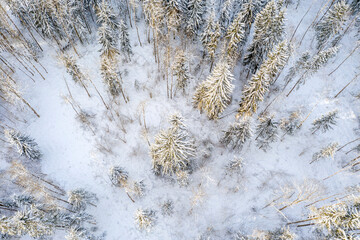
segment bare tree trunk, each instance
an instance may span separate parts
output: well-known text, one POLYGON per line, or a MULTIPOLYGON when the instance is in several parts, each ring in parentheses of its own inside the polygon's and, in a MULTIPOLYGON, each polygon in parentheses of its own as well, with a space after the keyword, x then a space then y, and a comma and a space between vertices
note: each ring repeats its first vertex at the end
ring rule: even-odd
POLYGON ((351 57, 351 56, 360 46, 360 44, 358 44, 345 59, 331 72, 327 75, 329 76, 335 72, 335 71, 339 69, 346 60, 351 57))
POLYGON ((350 84, 357 79, 360 74, 360 73, 358 74, 350 81, 333 97, 336 98, 350 85, 350 84))

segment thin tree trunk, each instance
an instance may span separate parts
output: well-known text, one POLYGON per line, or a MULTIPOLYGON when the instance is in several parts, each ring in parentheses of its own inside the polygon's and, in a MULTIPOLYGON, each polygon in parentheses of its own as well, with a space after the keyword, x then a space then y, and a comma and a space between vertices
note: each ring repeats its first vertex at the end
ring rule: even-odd
MULTIPOLYGON (((330 1, 330 0, 328 0, 324 5, 322 8, 320 8, 314 19, 310 25, 308 27, 302 37, 300 41, 299 45, 300 47, 305 36, 309 30, 313 25, 314 23, 317 19, 322 10, 323 10, 330 1)), ((332 0, 333 1, 335 0, 332 0)))
POLYGON ((10 90, 21 100, 22 100, 22 102, 26 104, 33 112, 39 119, 40 117, 40 116, 30 104, 22 97, 14 90, 10 90))
POLYGON ((333 71, 328 74, 328 76, 332 75, 334 72, 338 70, 347 59, 351 57, 351 56, 360 46, 360 44, 358 44, 346 58, 336 67, 333 71))
POLYGON ((358 140, 360 140, 360 138, 356 138, 356 139, 349 142, 345 144, 336 150, 337 151, 339 151, 346 146, 358 140))
POLYGON ((350 84, 357 79, 360 74, 360 73, 358 74, 350 81, 333 97, 336 98, 350 85, 350 84))

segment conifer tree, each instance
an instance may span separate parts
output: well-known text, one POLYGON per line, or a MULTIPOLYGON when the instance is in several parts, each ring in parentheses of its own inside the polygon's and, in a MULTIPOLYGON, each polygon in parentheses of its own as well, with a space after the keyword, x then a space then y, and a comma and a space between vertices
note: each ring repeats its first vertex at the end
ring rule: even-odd
POLYGON ((188 0, 185 13, 186 13, 186 19, 187 19, 185 28, 186 30, 187 35, 192 38, 197 35, 199 30, 201 27, 203 23, 203 17, 205 9, 205 0, 188 0))
POLYGON ((335 56, 339 49, 338 47, 332 47, 321 51, 303 64, 301 66, 304 70, 302 75, 299 78, 287 95, 288 97, 294 89, 301 83, 304 84, 306 79, 308 78, 314 74, 322 67, 327 64, 327 63, 331 58, 335 56))
POLYGON ((236 16, 236 17, 228 28, 226 32, 225 37, 228 41, 227 46, 227 55, 234 61, 236 57, 237 59, 237 52, 239 47, 243 44, 245 36, 245 24, 241 21, 243 21, 243 16, 241 12, 236 16))
POLYGON ((113 10, 107 1, 103 0, 98 6, 97 15, 97 22, 99 25, 98 33, 99 35, 99 42, 102 48, 100 50, 102 57, 105 56, 113 60, 119 53, 117 47, 118 43, 119 27, 119 23, 113 10))
POLYGON ((275 49, 269 54, 265 62, 261 66, 259 70, 253 75, 249 82, 247 86, 244 87, 243 94, 238 111, 237 118, 241 116, 250 116, 257 111, 258 103, 259 101, 263 101, 265 93, 267 93, 270 85, 274 80, 279 71, 284 67, 286 63, 290 53, 290 47, 285 40, 277 45, 275 49))
POLYGON ((281 119, 280 124, 280 128, 285 132, 284 134, 294 135, 297 130, 298 132, 300 125, 300 116, 299 112, 294 112, 287 118, 281 119))
POLYGON ((72 206, 72 208, 76 211, 82 211, 86 210, 87 206, 90 205, 94 205, 94 204, 97 200, 97 198, 95 194, 85 191, 87 190, 81 189, 75 189, 77 190, 70 191, 68 194, 68 201, 72 206))
POLYGON ((135 221, 139 229, 142 230, 150 231, 150 230, 155 224, 156 216, 154 211, 152 210, 150 210, 138 209, 135 215, 135 221))
POLYGON ((333 143, 331 144, 330 144, 324 148, 320 150, 320 151, 313 154, 312 161, 311 160, 310 164, 321 159, 332 157, 330 158, 334 158, 334 155, 339 145, 338 143, 333 143))
POLYGON ((338 115, 338 111, 336 110, 334 111, 333 111, 321 116, 320 118, 314 120, 314 121, 312 124, 313 126, 311 130, 313 131, 312 134, 313 134, 319 130, 320 130, 323 132, 325 132, 331 129, 333 129, 333 125, 336 125, 336 119, 338 118, 337 113, 338 115))
POLYGON ((311 212, 309 218, 314 220, 315 225, 316 225, 327 232, 327 239, 342 239, 355 240, 354 230, 358 229, 360 226, 360 221, 359 196, 353 196, 349 197, 344 201, 321 207, 317 208, 312 206, 310 209, 311 212))
POLYGON ((285 87, 295 76, 295 75, 302 71, 303 69, 307 68, 307 63, 308 65, 310 57, 310 52, 306 51, 307 52, 304 52, 291 68, 290 68, 288 73, 285 77, 285 87))
POLYGON ((215 14, 214 9, 213 9, 206 23, 206 26, 202 34, 201 40, 204 48, 206 51, 212 63, 213 61, 215 56, 215 52, 217 48, 217 46, 221 36, 220 27, 219 23, 215 21, 215 14))
POLYGON ((14 130, 5 130, 5 135, 7 139, 11 145, 15 145, 17 149, 19 154, 28 158, 29 159, 34 160, 38 160, 40 159, 42 155, 38 147, 37 143, 33 139, 26 135, 21 134, 21 133, 14 130))
POLYGON ((172 126, 166 130, 162 130, 155 138, 154 143, 150 147, 150 154, 152 158, 152 162, 153 168, 156 174, 163 175, 172 175, 180 171, 186 171, 190 170, 191 166, 190 166, 192 158, 195 157, 195 147, 193 138, 190 137, 185 125, 183 119, 180 115, 176 114, 170 117, 170 122, 172 126))
POLYGON ((344 23, 347 19, 349 15, 350 11, 350 8, 348 4, 344 1, 340 1, 340 2, 334 4, 333 8, 329 10, 323 19, 319 22, 315 28, 316 32, 316 37, 318 42, 317 47, 318 49, 322 49, 327 42, 331 37, 336 35, 341 29, 344 23))
POLYGON ((230 125, 230 126, 227 131, 225 131, 224 137, 220 140, 226 145, 231 145, 233 149, 238 148, 236 149, 241 149, 244 144, 252 135, 252 133, 250 123, 250 119, 243 119, 239 121, 241 122, 236 122, 230 125))
POLYGON ((231 19, 232 15, 231 17, 232 9, 234 4, 234 0, 226 0, 223 4, 222 8, 221 8, 219 21, 221 28, 222 31, 225 31, 228 27, 230 23, 231 19))
POLYGON ((273 116, 268 116, 266 115, 258 118, 260 122, 257 127, 256 130, 257 138, 256 136, 257 145, 259 148, 266 152, 269 148, 270 143, 275 142, 278 138, 278 122, 277 122, 273 120, 273 116))
POLYGON ((237 14, 241 16, 242 20, 241 22, 244 23, 245 27, 245 36, 246 38, 249 33, 250 29, 252 25, 255 20, 255 18, 258 13, 262 8, 265 2, 265 5, 267 1, 257 0, 248 0, 244 2, 243 1, 240 12, 237 14))
POLYGON ((66 68, 67 73, 69 73, 74 81, 74 82, 79 83, 83 86, 89 97, 90 97, 90 94, 85 83, 85 79, 86 79, 85 75, 81 72, 79 67, 75 60, 72 56, 66 55, 61 55, 60 58, 62 61, 66 68))
POLYGON ((122 81, 119 74, 117 73, 115 69, 114 62, 110 59, 105 56, 101 58, 101 74, 104 81, 108 86, 109 92, 110 90, 111 95, 115 97, 120 95, 121 94, 126 102, 127 102, 127 98, 125 96, 122 86, 122 81))
POLYGON ((128 172, 123 169, 123 168, 116 166, 110 169, 110 179, 112 183, 115 186, 122 187, 126 187, 128 184, 128 172))
POLYGON ((170 0, 166 1, 166 10, 167 26, 169 30, 175 34, 178 31, 182 21, 181 20, 182 14, 184 10, 185 7, 182 1, 173 0, 170 0))
POLYGON ((239 174, 243 170, 244 162, 243 162, 244 160, 240 157, 236 157, 228 163, 225 168, 226 173, 231 175, 234 174, 239 174))
POLYGON ((211 119, 216 119, 224 110, 230 102, 231 98, 231 94, 234 87, 232 84, 233 76, 229 69, 229 65, 226 61, 222 61, 217 64, 212 72, 205 81, 200 84, 197 88, 193 99, 195 104, 199 110, 206 110, 207 116, 211 119))
POLYGON ((259 68, 267 54, 277 43, 281 41, 284 33, 284 10, 281 9, 282 5, 282 2, 277 3, 273 0, 265 6, 265 8, 256 16, 255 23, 255 29, 253 41, 247 50, 248 54, 244 58, 244 64, 249 66, 250 71, 254 74, 258 68, 259 68))
POLYGON ((36 211, 32 211, 32 209, 25 209, 22 211, 17 211, 14 215, 10 217, 2 216, 0 219, 0 231, 4 234, 8 234, 11 236, 19 236, 28 235, 34 238, 39 238, 53 234, 53 227, 43 219, 41 215, 36 211))
POLYGON ((120 43, 120 48, 123 54, 125 54, 127 59, 130 61, 131 57, 132 53, 133 55, 132 49, 129 38, 128 29, 124 21, 122 20, 121 19, 119 25, 120 43))
POLYGON ((182 90, 184 94, 185 93, 185 89, 189 82, 190 78, 190 74, 188 65, 188 61, 185 55, 184 51, 180 50, 179 49, 176 53, 175 59, 174 63, 172 67, 173 71, 173 75, 176 76, 176 81, 177 81, 176 85, 177 89, 182 90))

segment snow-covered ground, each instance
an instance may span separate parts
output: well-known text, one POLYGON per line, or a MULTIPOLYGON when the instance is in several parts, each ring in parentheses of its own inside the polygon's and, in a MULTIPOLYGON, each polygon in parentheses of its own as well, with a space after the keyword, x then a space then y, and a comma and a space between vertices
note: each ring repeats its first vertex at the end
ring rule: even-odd
MULTIPOLYGON (((201 64, 201 53, 193 46, 187 48, 187 53, 191 58, 191 82, 184 95, 179 92, 170 100, 166 94, 166 81, 159 75, 153 54, 153 45, 146 42, 146 29, 141 20, 139 30, 143 46, 139 47, 135 28, 129 29, 134 54, 130 63, 122 62, 120 67, 126 93, 130 102, 126 103, 120 98, 112 103, 99 74, 100 61, 96 36, 92 36, 87 46, 77 46, 80 56, 76 56, 81 69, 94 83, 112 109, 112 116, 105 108, 94 88, 88 83, 91 99, 79 84, 74 83, 58 59, 58 54, 54 48, 43 41, 44 55, 40 60, 48 72, 44 74, 46 81, 37 76, 35 84, 23 75, 22 88, 26 90, 24 96, 40 114, 40 118, 33 117, 31 112, 21 113, 29 122, 11 125, 35 138, 43 153, 41 172, 65 189, 84 188, 96 194, 99 199, 97 206, 89 211, 96 219, 100 233, 105 232, 108 240, 131 239, 194 239, 213 228, 213 239, 230 239, 230 233, 240 231, 251 234, 254 229, 271 230, 284 226, 288 222, 306 219, 309 212, 308 204, 335 194, 346 195, 346 188, 358 184, 360 179, 357 173, 345 171, 326 180, 322 179, 341 169, 343 165, 356 156, 356 152, 344 154, 358 143, 354 143, 335 153, 334 159, 326 159, 310 164, 313 154, 330 143, 337 142, 342 145, 358 137, 359 118, 359 100, 353 96, 359 94, 359 85, 356 81, 338 97, 333 97, 356 74, 359 57, 356 53, 332 75, 327 75, 356 47, 356 27, 342 39, 340 52, 323 68, 289 96, 285 96, 295 82, 291 82, 285 91, 267 110, 274 115, 276 120, 289 116, 292 111, 301 110, 302 120, 311 112, 298 133, 293 136, 286 135, 271 145, 271 149, 266 152, 257 148, 254 135, 239 152, 223 145, 220 140, 228 126, 235 121, 235 111, 241 98, 241 91, 246 81, 246 71, 240 63, 234 68, 235 86, 231 103, 219 120, 210 120, 193 107, 192 99, 195 87, 209 75, 209 64, 204 64, 195 72, 197 65, 201 64), (162 129, 169 127, 168 116, 177 112, 183 115, 191 135, 195 138, 197 147, 196 168, 190 176, 190 184, 183 188, 173 181, 155 176, 152 170, 148 141, 152 143, 156 134, 162 129), (143 180, 146 186, 145 196, 132 202, 123 189, 113 187, 109 179, 109 170, 114 164, 127 170, 131 179, 137 181, 143 180), (320 195, 278 212, 279 206, 268 206, 286 185, 298 186, 297 191, 304 190, 304 186, 317 185, 320 195), (310 130, 313 120, 336 108, 339 112, 339 117, 333 130, 323 133, 312 134, 310 130), (140 208, 156 210, 156 225, 148 232, 139 230, 134 222, 135 211, 140 208), (64 98, 69 95, 66 82, 73 98, 83 110, 92 115, 91 126, 95 134, 78 120, 74 111, 64 98), (244 167, 241 175, 225 175, 225 166, 236 157, 244 158, 244 167), (170 216, 162 216, 161 204, 171 199, 174 204, 174 213, 170 216), (103 151, 104 146, 112 152, 103 151), (127 132, 121 130, 122 125, 127 132)), ((279 94, 284 84, 284 77, 294 61, 306 50, 315 52, 314 30, 310 29, 301 46, 296 48, 289 63, 260 107, 258 114, 279 94)), ((291 4, 287 11, 286 33, 289 38, 312 1, 302 1, 297 9, 291 4)), ((297 30, 293 43, 298 43, 324 1, 316 1, 297 30)), ((290 224, 290 229, 301 239, 314 239, 312 226, 297 228, 290 224)), ((336 198, 332 197, 313 206, 321 206, 336 198)), ((257 120, 254 115, 251 126, 256 127, 257 120)), ((59 233, 54 239, 64 239, 63 233, 59 233)), ((6 168, 6 161, 1 159, 1 168, 6 168)))

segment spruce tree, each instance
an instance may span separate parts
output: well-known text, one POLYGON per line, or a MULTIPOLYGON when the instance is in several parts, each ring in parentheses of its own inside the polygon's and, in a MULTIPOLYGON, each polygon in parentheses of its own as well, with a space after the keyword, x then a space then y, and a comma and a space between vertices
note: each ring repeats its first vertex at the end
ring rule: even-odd
POLYGON ((322 49, 330 38, 335 35, 341 30, 344 23, 347 19, 349 15, 350 11, 350 8, 348 4, 344 1, 340 1, 340 2, 334 4, 333 8, 329 10, 323 19, 319 22, 315 28, 316 32, 316 37, 318 42, 317 47, 318 49, 322 49))
POLYGON ((230 23, 232 15, 231 13, 232 13, 234 2, 234 0, 226 0, 223 4, 222 8, 221 8, 219 21, 221 28, 222 31, 225 31, 228 27, 230 23))
POLYGON ((193 38, 197 35, 199 30, 203 24, 203 16, 205 11, 205 7, 206 1, 204 0, 188 0, 185 13, 186 13, 186 23, 185 30, 186 28, 186 33, 189 37, 193 38))
POLYGON ((310 164, 321 159, 328 158, 330 157, 333 158, 335 153, 338 148, 339 144, 337 143, 333 143, 331 144, 330 144, 324 148, 320 150, 320 151, 313 154, 312 161, 311 160, 310 164))
POLYGON ((299 74, 303 69, 307 68, 307 64, 309 64, 309 60, 311 56, 310 54, 311 53, 307 51, 303 53, 302 54, 299 59, 295 62, 294 66, 292 66, 289 70, 288 74, 285 77, 285 86, 294 78, 296 74, 299 74))
POLYGON ((183 93, 185 93, 185 89, 189 82, 190 78, 190 74, 188 65, 188 61, 183 50, 177 50, 175 58, 174 63, 172 67, 174 77, 175 75, 176 77, 176 88, 183 91, 183 93))
POLYGON ((235 62, 238 54, 238 50, 240 46, 244 43, 245 33, 245 24, 241 21, 243 21, 243 17, 241 11, 236 17, 228 28, 226 32, 225 37, 227 40, 227 49, 226 49, 228 57, 233 61, 235 62))
POLYGON ((175 114, 170 117, 170 122, 172 126, 166 130, 162 130, 155 138, 154 143, 150 147, 150 154, 152 158, 152 162, 153 168, 156 174, 161 175, 171 175, 175 174, 180 171, 187 171, 191 169, 191 162, 195 155, 195 147, 193 138, 190 137, 185 125, 184 126, 183 118, 179 115, 175 114))
POLYGON ((132 49, 129 38, 128 29, 124 21, 122 20, 121 19, 119 24, 120 44, 120 48, 123 54, 125 54, 126 57, 129 61, 131 58, 132 53, 133 55, 132 49))
POLYGON ((308 219, 313 219, 315 225, 319 227, 321 230, 325 230, 327 234, 327 239, 343 239, 354 240, 358 238, 354 235, 354 231, 360 227, 360 205, 359 196, 351 196, 340 202, 335 203, 317 208, 312 206, 310 209, 311 212, 308 219))
POLYGON ((298 80, 291 89, 287 95, 288 97, 294 89, 301 83, 304 84, 306 79, 310 77, 314 74, 322 67, 327 64, 327 63, 331 58, 335 56, 339 49, 338 47, 332 47, 325 50, 320 51, 319 53, 312 57, 312 58, 301 65, 301 68, 303 68, 303 72, 301 76, 300 76, 298 80))
POLYGON ((15 145, 17 149, 19 154, 28 158, 29 159, 34 160, 38 160, 40 159, 42 155, 38 147, 37 143, 33 139, 26 135, 20 133, 20 132, 13 130, 11 130, 7 129, 9 130, 5 130, 5 135, 7 139, 11 145, 15 145))
POLYGON ((289 56, 290 52, 290 47, 285 40, 277 45, 275 49, 269 54, 265 62, 261 66, 259 70, 253 75, 249 82, 247 86, 244 87, 243 94, 238 111, 237 118, 241 116, 250 116, 257 111, 259 101, 263 101, 265 93, 267 93, 270 85, 274 80, 276 76, 282 69, 285 65, 289 56))
POLYGON ((230 125, 228 129, 225 132, 224 137, 220 140, 226 145, 230 145, 233 149, 238 148, 236 149, 241 149, 246 141, 252 136, 251 126, 250 123, 250 119, 242 119, 244 120, 240 120, 240 122, 236 122, 230 125))
POLYGON ((248 54, 244 58, 244 64, 249 66, 250 72, 255 73, 262 63, 264 59, 268 53, 277 43, 281 41, 284 33, 284 10, 281 9, 282 4, 281 2, 277 3, 273 0, 265 6, 265 8, 256 16, 255 23, 255 30, 253 40, 251 44, 247 50, 248 54))
POLYGON ((115 69, 114 62, 110 59, 108 57, 104 56, 105 57, 101 57, 101 74, 104 81, 107 84, 110 94, 115 97, 120 95, 121 94, 126 102, 127 100, 124 94, 124 92, 122 86, 122 81, 120 77, 119 73, 117 73, 115 69))
POLYGON ((193 99, 195 104, 199 110, 206 110, 207 116, 211 119, 216 119, 224 110, 230 102, 231 98, 231 94, 234 87, 232 84, 233 78, 232 72, 231 74, 229 65, 226 61, 222 61, 217 64, 212 72, 205 81, 200 84, 196 90, 195 94, 193 99))
POLYGON ((169 30, 175 34, 179 29, 181 25, 181 18, 185 7, 182 1, 173 0, 170 0, 166 1, 166 10, 167 26, 169 30))
POLYGON ((77 190, 70 191, 68 194, 68 201, 72 206, 72 208, 76 211, 85 211, 88 205, 93 205, 97 202, 97 198, 95 194, 85 191, 87 190, 81 189, 75 189, 77 190))
POLYGON ((288 134, 289 135, 293 136, 299 129, 300 125, 300 116, 299 112, 294 112, 288 117, 290 118, 285 118, 281 119, 280 124, 280 128, 284 131, 284 135, 288 134))
POLYGON ((260 123, 258 125, 256 129, 256 133, 257 137, 256 136, 257 146, 265 152, 269 149, 270 143, 275 142, 278 138, 278 122, 274 121, 272 116, 264 115, 266 116, 259 117, 259 119, 260 123))
POLYGON ((97 22, 99 25, 98 33, 99 35, 99 42, 101 46, 100 52, 102 57, 105 56, 113 60, 119 53, 117 46, 119 37, 118 38, 119 32, 119 23, 114 12, 112 8, 107 1, 103 0, 98 6, 97 15, 97 22))
POLYGON ((114 166, 116 167, 112 167, 110 170, 109 176, 111 181, 114 186, 122 187, 122 188, 127 186, 128 184, 128 172, 126 171, 122 168, 118 166, 114 166))
POLYGON ((215 14, 214 9, 213 9, 206 23, 206 26, 202 34, 201 40, 204 48, 208 55, 211 61, 213 62, 215 56, 215 52, 217 48, 217 46, 221 36, 220 27, 219 23, 215 21, 215 14))
POLYGON ((336 110, 334 111, 333 111, 321 116, 320 118, 314 120, 314 121, 312 124, 313 126, 311 130, 313 131, 312 134, 313 134, 319 130, 321 130, 323 133, 331 129, 333 129, 333 125, 336 125, 337 121, 335 120, 338 118, 337 113, 338 115, 338 111, 336 110))
POLYGON ((142 230, 150 231, 151 228, 155 225, 156 217, 155 211, 151 210, 138 209, 135 215, 135 221, 139 229, 142 230))

